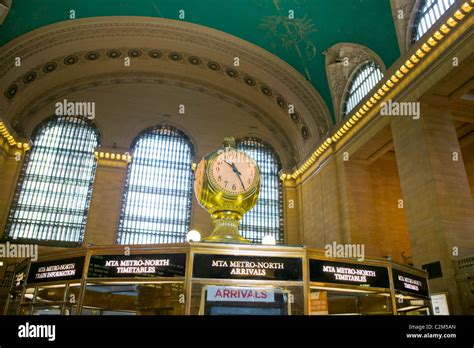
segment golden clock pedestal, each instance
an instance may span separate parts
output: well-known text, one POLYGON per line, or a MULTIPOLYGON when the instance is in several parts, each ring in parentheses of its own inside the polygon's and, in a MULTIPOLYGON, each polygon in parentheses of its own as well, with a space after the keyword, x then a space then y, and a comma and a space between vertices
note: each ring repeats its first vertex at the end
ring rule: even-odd
POLYGON ((212 215, 214 220, 213 223, 215 227, 211 235, 203 239, 204 242, 228 242, 247 243, 251 243, 251 241, 241 236, 238 229, 240 222, 241 217, 239 218, 235 212, 229 212, 220 212, 212 215), (213 216, 217 215, 217 217, 213 216))

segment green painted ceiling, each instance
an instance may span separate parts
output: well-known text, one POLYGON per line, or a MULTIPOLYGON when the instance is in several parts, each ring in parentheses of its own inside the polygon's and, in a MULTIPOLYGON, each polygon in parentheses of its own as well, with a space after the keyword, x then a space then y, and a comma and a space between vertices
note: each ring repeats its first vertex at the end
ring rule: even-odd
POLYGON ((186 21, 221 30, 257 45, 275 54, 290 64, 308 79, 323 97, 331 111, 333 109, 326 76, 324 50, 339 42, 354 42, 368 47, 379 55, 388 67, 400 56, 390 6, 390 0, 67 0, 13 0, 13 5, 4 23, 0 27, 0 45, 3 45, 18 36, 40 27, 69 19, 69 11, 74 8, 77 18, 101 16, 145 16, 178 19, 179 10, 184 9, 186 21), (288 10, 294 10, 295 20, 288 19, 288 10))

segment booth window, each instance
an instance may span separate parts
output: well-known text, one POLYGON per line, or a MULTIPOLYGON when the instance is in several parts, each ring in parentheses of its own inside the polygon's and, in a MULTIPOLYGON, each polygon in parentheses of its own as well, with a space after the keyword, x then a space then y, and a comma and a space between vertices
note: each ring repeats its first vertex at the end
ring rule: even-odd
POLYGON ((77 117, 60 117, 54 116, 41 123, 34 131, 32 137, 32 149, 26 153, 15 195, 12 204, 6 229, 8 239, 15 241, 29 241, 46 245, 74 246, 80 244, 83 240, 85 227, 96 169, 96 161, 94 157, 94 149, 99 145, 99 132, 88 119, 77 117))
POLYGON ((281 169, 279 157, 270 145, 261 140, 253 138, 245 138, 236 141, 236 147, 245 152, 257 162, 261 172, 261 189, 258 201, 254 208, 245 214, 241 222, 240 228, 242 236, 250 240, 255 243, 261 242, 262 238, 268 235, 273 236, 278 244, 283 243, 283 225, 282 202, 282 184, 278 174, 281 169))
POLYGON ((132 148, 132 163, 129 165, 123 199, 118 231, 118 244, 141 244, 174 243, 184 242, 190 225, 193 177, 192 166, 192 160, 194 153, 193 147, 187 136, 179 130, 168 126, 158 126, 147 130, 137 137, 132 148))
POLYGON ((455 0, 422 0, 419 7, 414 23, 412 34, 412 43, 418 41, 448 9, 450 7, 455 3, 455 0))
POLYGON ((380 66, 374 62, 370 61, 363 64, 356 72, 351 82, 350 81, 350 86, 346 95, 344 107, 344 116, 348 115, 370 91, 370 90, 376 86, 378 82, 382 79, 383 75, 381 71, 380 66))

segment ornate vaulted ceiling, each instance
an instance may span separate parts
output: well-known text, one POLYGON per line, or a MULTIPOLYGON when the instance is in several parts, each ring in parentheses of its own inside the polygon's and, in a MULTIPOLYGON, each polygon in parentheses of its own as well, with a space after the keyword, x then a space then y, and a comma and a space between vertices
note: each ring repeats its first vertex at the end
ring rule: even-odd
POLYGON ((278 56, 296 69, 312 84, 322 97, 330 110, 333 110, 326 74, 324 51, 338 42, 351 42, 366 46, 379 55, 388 68, 400 55, 389 0, 201 0, 108 0, 94 1, 72 0, 30 0, 13 2, 10 12, 0 27, 0 45, 4 45, 19 36, 38 28, 54 23, 69 20, 70 10, 74 10, 76 19, 101 16, 140 16, 179 19, 180 10, 184 10, 185 21, 205 26, 231 34, 261 47, 278 56), (294 11, 294 19, 289 19, 289 11, 294 11))

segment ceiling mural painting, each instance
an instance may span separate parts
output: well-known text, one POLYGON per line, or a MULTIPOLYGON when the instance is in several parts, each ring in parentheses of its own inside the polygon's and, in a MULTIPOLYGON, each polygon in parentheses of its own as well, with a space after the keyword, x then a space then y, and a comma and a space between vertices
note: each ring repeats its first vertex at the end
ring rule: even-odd
MULTIPOLYGON (((279 15, 266 16, 262 18, 259 28, 265 32, 265 38, 274 52, 279 45, 284 48, 285 52, 291 51, 298 56, 306 78, 311 81, 311 74, 307 64, 315 58, 317 51, 316 46, 310 35, 317 31, 311 18, 307 18, 307 14, 302 18, 295 18, 294 10, 289 10, 285 14, 280 6, 280 0, 273 0, 272 2, 279 15)), ((294 1, 299 4, 305 3, 307 0, 294 1)))

